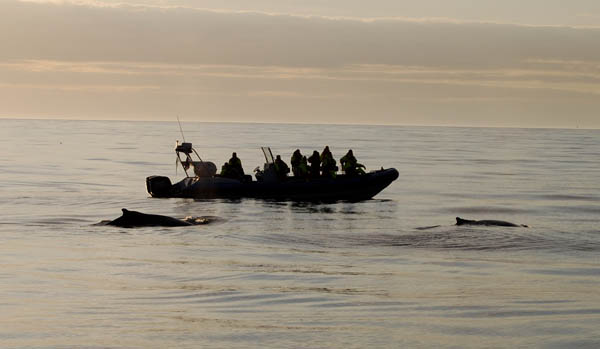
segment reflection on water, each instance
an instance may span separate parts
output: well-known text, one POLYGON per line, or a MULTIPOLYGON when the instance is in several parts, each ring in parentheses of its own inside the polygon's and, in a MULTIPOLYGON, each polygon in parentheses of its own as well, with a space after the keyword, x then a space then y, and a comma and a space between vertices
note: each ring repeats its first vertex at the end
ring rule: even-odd
POLYGON ((374 199, 366 202, 324 204, 239 200, 150 199, 145 191, 145 176, 155 174, 175 176, 172 147, 180 131, 175 123, 99 122, 2 120, 0 130, 0 173, 0 202, 4 213, 0 225, 0 341, 2 347, 67 348, 259 347, 352 348, 377 347, 599 347, 597 329, 600 325, 599 204, 597 155, 600 151, 600 135, 597 131, 567 130, 483 129, 412 127, 210 124, 184 124, 186 134, 205 159, 220 163, 236 150, 247 170, 263 162, 258 146, 269 145, 286 159, 299 146, 304 154, 328 144, 338 159, 349 147, 368 168, 397 167, 401 178, 374 199), (122 208, 182 218, 186 216, 221 217, 217 223, 183 228, 149 228, 129 229, 92 225, 100 221, 119 217, 122 208), (453 226, 456 215, 471 219, 499 219, 526 224, 531 228, 475 227, 453 226))

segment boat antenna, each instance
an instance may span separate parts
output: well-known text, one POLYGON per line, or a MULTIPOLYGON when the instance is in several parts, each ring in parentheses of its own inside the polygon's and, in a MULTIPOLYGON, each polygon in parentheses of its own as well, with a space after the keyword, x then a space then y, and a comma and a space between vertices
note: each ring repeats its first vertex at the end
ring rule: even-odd
POLYGON ((182 135, 183 141, 185 144, 185 138, 182 128, 179 118, 179 116, 177 116, 177 120, 179 125, 180 131, 182 135))

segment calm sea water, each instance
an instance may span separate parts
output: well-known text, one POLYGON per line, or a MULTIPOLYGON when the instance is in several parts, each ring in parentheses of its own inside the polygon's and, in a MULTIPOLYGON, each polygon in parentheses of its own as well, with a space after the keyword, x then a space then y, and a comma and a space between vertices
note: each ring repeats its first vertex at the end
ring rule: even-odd
POLYGON ((401 177, 373 200, 361 203, 305 204, 251 200, 227 200, 150 199, 145 190, 145 177, 155 173, 181 179, 181 170, 175 175, 174 144, 181 137, 176 123, 135 122, 0 120, 0 348, 250 348, 485 347, 600 348, 600 130, 579 130, 183 123, 186 140, 192 142, 203 158, 221 164, 236 150, 247 172, 264 163, 258 147, 267 145, 287 159, 297 147, 307 154, 328 144, 338 160, 349 147, 368 168, 396 167, 401 177), (198 227, 125 229, 91 224, 118 217, 121 208, 174 216, 219 216, 220 222, 198 227), (499 219, 526 224, 531 228, 454 227, 455 216, 472 219, 499 219), (441 225, 424 231, 418 227, 441 225))

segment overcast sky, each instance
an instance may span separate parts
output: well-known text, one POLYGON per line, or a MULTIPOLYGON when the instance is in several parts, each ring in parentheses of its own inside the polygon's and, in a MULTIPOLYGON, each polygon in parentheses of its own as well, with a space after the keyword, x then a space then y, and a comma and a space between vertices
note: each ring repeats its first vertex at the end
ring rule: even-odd
POLYGON ((581 127, 600 128, 600 1, 526 0, 426 0, 414 1, 392 0, 236 0, 124 0, 34 1, 0 0, 0 117, 167 120, 180 116, 183 120, 212 121, 295 122, 546 127, 581 127))

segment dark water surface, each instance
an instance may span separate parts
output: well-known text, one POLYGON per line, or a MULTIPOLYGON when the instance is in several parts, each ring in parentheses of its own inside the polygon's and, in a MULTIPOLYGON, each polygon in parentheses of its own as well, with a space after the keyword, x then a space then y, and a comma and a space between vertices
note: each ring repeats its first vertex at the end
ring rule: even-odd
POLYGON ((600 131, 584 130, 183 123, 186 137, 206 159, 220 165, 236 150, 247 172, 264 162, 258 147, 268 145, 287 160, 296 147, 307 154, 328 144, 338 160, 349 147, 368 168, 396 167, 401 177, 373 200, 360 203, 312 204, 250 200, 229 201, 225 200, 151 199, 145 191, 145 176, 161 173, 175 179, 174 144, 181 137, 176 123, 140 122, 0 120, 0 348, 240 348, 257 347, 352 348, 379 347, 487 347, 600 348, 600 131), (125 229, 91 224, 118 217, 122 208, 174 216, 219 216, 220 222, 194 227, 125 229), (472 219, 499 219, 530 225, 526 228, 453 226, 455 216, 472 219))

